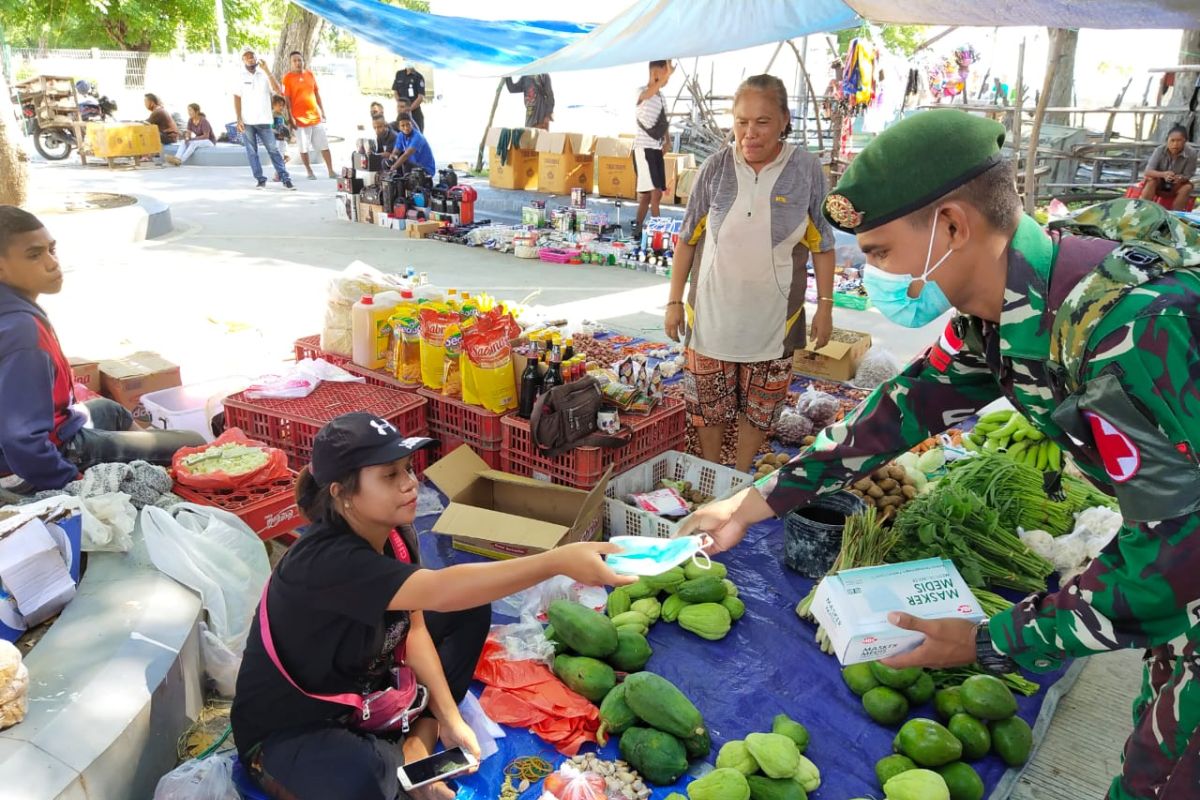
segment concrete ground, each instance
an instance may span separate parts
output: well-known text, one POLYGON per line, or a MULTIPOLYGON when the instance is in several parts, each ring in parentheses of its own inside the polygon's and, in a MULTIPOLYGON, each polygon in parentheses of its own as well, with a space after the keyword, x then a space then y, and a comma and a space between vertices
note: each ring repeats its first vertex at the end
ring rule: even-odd
MULTIPOLYGON (((43 299, 68 354, 96 358, 113 357, 144 349, 156 350, 182 366, 185 383, 230 375, 257 375, 284 367, 295 339, 321 330, 328 278, 357 259, 389 272, 412 266, 442 287, 487 291, 500 298, 518 300, 536 292, 549 317, 601 320, 626 333, 660 339, 667 280, 614 267, 553 265, 445 243, 404 239, 398 232, 335 220, 332 180, 297 181, 298 192, 286 192, 277 183, 257 192, 247 168, 192 167, 113 170, 69 164, 33 164, 33 189, 43 197, 58 191, 112 191, 149 196, 169 203, 176 230, 166 237, 135 244, 108 241, 68 215, 48 215, 45 220, 58 240, 67 278, 62 295, 43 299)), ((1039 752, 1013 796, 1025 800, 1102 798, 1111 776, 1119 771, 1120 745, 1131 727, 1129 708, 1140 679, 1136 654, 1126 653, 1093 659, 1062 703, 1039 752)), ((914 355, 935 337, 938 324, 915 332, 887 323, 877 312, 835 311, 836 325, 869 332, 902 360, 914 355)))

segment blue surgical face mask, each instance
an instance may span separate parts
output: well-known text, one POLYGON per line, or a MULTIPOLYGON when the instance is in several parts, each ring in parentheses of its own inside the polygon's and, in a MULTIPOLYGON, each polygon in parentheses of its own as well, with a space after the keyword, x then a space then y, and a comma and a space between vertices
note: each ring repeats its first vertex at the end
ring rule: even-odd
POLYGON ((923 285, 917 297, 909 297, 909 287, 915 278, 908 274, 893 274, 867 263, 863 272, 863 284, 872 303, 890 320, 905 327, 919 328, 933 322, 953 306, 935 281, 930 280, 929 276, 949 258, 954 250, 948 250, 936 263, 930 264, 939 208, 934 214, 924 271, 919 279, 923 281, 923 285))
POLYGON ((690 560, 694 561, 703 569, 711 568, 711 562, 703 549, 713 544, 711 537, 704 535, 668 539, 633 536, 618 536, 611 539, 611 543, 622 548, 622 552, 606 555, 606 562, 611 569, 619 574, 645 576, 659 575, 690 560))

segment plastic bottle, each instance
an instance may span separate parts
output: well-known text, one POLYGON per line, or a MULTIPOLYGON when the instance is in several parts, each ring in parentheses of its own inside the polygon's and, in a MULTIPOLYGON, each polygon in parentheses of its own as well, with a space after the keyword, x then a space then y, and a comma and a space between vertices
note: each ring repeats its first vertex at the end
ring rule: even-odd
POLYGON ((372 369, 376 369, 376 328, 377 310, 374 304, 374 298, 370 295, 365 295, 353 305, 351 314, 352 332, 352 359, 355 364, 372 369))

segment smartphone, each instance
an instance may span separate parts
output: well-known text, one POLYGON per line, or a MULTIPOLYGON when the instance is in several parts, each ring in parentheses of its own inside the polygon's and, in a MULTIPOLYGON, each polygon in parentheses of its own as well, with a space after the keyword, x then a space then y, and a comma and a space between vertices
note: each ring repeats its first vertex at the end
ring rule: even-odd
POLYGON ((404 765, 398 768, 397 773, 401 786, 406 792, 468 773, 479 765, 475 757, 465 751, 459 746, 404 765))

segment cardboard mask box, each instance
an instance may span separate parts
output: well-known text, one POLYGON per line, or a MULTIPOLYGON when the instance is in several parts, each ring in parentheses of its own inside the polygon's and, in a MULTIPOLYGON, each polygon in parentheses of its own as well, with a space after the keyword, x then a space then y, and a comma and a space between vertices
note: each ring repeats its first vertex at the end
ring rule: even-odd
POLYGON ((925 638, 923 634, 893 626, 886 620, 889 612, 902 611, 930 619, 963 619, 978 623, 985 618, 982 608, 952 562, 944 559, 931 558, 917 561, 845 570, 821 580, 812 607, 813 614, 828 633, 836 656, 843 665, 882 659, 915 649, 925 638))
POLYGON ((542 132, 537 139, 538 165, 538 191, 551 194, 566 195, 574 188, 583 188, 589 195, 595 185, 594 172, 594 156, 595 138, 589 135, 574 133, 542 132))
POLYGON ((612 468, 589 493, 491 469, 469 446, 463 445, 428 468, 424 474, 449 498, 449 504, 433 527, 433 533, 451 536, 454 548, 496 559, 504 559, 540 553, 568 543, 599 540, 602 534, 603 501, 612 468))
POLYGON ((87 359, 73 357, 68 359, 74 376, 75 382, 98 394, 100 393, 100 367, 99 362, 87 359))
POLYGON ((407 238, 414 239, 422 239, 439 230, 442 226, 440 222, 433 221, 421 222, 409 220, 405 230, 407 238))
POLYGON ((536 147, 540 131, 533 129, 522 129, 518 148, 510 145, 505 163, 501 165, 501 160, 497 151, 502 129, 497 127, 489 129, 486 140, 489 165, 489 184, 496 188, 524 190, 536 190, 538 186, 538 155, 536 147))
POLYGON ((595 149, 595 173, 598 194, 605 197, 629 199, 636 199, 636 177, 633 164, 632 149, 632 140, 627 138, 602 137, 596 140, 595 149))
POLYGON ((127 409, 136 412, 142 396, 150 392, 181 386, 180 368, 153 352, 140 352, 118 360, 100 361, 101 385, 103 395, 119 403, 127 409))
POLYGON ((826 346, 816 351, 807 348, 794 351, 793 368, 794 373, 824 380, 845 382, 853 379, 862 358, 871 347, 871 336, 866 333, 835 328, 830 341, 826 346))

